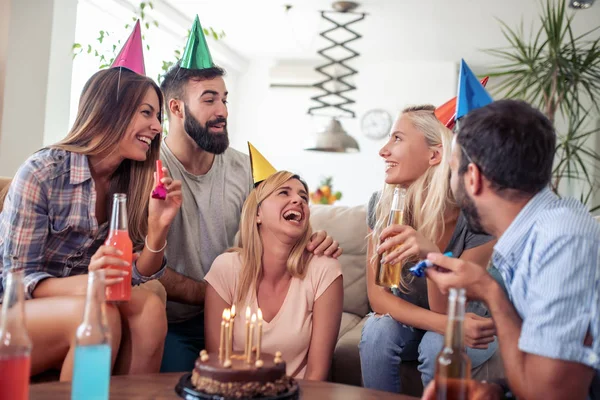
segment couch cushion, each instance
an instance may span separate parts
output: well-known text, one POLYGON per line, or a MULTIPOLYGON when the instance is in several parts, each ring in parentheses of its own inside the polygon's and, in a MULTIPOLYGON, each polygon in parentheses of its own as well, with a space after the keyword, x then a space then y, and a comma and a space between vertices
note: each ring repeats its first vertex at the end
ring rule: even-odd
POLYGON ((365 273, 366 261, 366 237, 368 233, 366 222, 366 209, 365 205, 350 207, 345 206, 311 205, 311 224, 314 230, 324 230, 337 241, 343 249, 343 254, 339 258, 342 268, 344 283, 344 305, 343 310, 363 317, 369 309, 366 287, 366 277, 365 273))
POLYGON ((336 345, 332 362, 332 381, 338 383, 346 384, 356 386, 362 386, 362 380, 360 359, 358 345, 359 344, 363 325, 367 318, 366 317, 344 334, 340 336, 336 345))
POLYGON ((340 328, 338 336, 338 340, 361 321, 361 317, 351 313, 343 312, 342 315, 340 328))

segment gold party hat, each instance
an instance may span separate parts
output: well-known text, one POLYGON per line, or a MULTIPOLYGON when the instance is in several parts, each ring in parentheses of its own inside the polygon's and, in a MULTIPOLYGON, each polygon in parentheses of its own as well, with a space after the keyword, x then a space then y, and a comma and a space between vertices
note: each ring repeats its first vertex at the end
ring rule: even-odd
POLYGON ((251 163, 252 173, 255 186, 270 176, 277 172, 277 171, 265 158, 249 141, 248 145, 251 163))

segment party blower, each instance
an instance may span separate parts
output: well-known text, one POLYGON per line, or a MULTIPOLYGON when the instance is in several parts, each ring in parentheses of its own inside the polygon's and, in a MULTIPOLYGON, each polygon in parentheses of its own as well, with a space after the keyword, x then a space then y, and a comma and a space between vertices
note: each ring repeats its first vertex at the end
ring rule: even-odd
POLYGON ((163 170, 162 162, 160 159, 156 161, 156 172, 157 180, 158 184, 157 185, 152 192, 152 198, 163 200, 165 200, 167 195, 167 191, 165 187, 161 181, 164 175, 163 170))

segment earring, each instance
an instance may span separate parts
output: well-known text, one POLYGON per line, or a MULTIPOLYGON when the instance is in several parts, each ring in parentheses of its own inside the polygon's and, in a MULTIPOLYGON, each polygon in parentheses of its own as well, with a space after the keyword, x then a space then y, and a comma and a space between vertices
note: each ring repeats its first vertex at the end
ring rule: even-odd
POLYGON ((257 219, 257 224, 261 224, 261 220, 259 219, 257 219))

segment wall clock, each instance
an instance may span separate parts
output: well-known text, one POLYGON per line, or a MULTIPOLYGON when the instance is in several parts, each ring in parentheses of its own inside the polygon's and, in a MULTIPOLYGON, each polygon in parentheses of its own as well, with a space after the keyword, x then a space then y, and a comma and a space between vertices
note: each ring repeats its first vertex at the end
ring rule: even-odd
POLYGON ((363 116, 361 122, 361 130, 366 137, 373 139, 381 139, 387 136, 390 132, 392 121, 391 115, 386 111, 382 109, 373 109, 366 112, 363 116))

